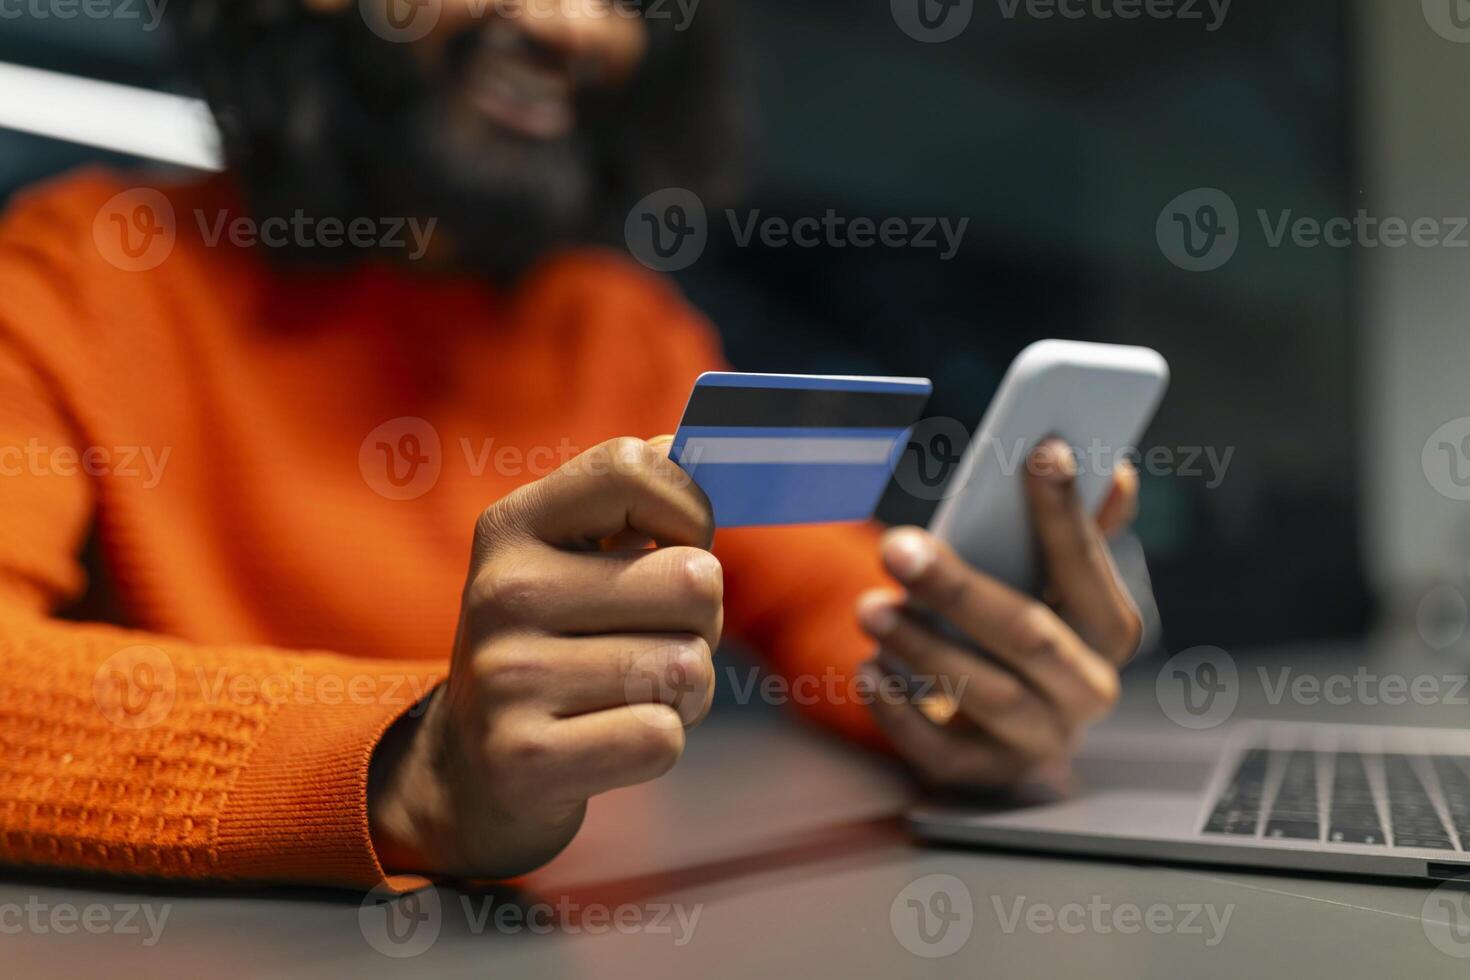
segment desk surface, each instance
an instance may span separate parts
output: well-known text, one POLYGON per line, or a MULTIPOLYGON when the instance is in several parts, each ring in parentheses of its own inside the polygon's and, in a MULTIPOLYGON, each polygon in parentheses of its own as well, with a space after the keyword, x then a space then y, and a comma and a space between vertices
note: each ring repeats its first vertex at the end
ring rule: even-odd
POLYGON ((1421 918, 1429 886, 929 848, 914 843, 898 820, 910 790, 898 771, 764 713, 725 710, 697 732, 680 767, 662 781, 595 800, 584 831, 566 853, 516 891, 433 890, 414 905, 389 909, 335 893, 210 893, 9 874, 0 885, 0 946, 8 975, 370 977, 394 975, 453 976, 749 977, 754 976, 1104 976, 1130 980, 1301 975, 1327 977, 1464 977, 1470 965, 1435 948, 1421 918))

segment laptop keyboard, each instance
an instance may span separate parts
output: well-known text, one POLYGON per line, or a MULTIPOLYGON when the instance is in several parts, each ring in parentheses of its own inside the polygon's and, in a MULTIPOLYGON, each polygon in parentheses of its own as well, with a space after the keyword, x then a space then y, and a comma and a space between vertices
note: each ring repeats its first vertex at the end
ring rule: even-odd
POLYGON ((1451 851, 1469 849, 1470 841, 1470 756, 1373 754, 1346 751, 1279 750, 1254 747, 1242 753, 1236 769, 1216 799, 1202 833, 1243 837, 1420 848, 1451 851))
POLYGON ((1406 756, 1390 755, 1383 758, 1394 846, 1454 849, 1448 829, 1441 820, 1425 787, 1406 756))
POLYGON ((1267 819, 1264 831, 1266 837, 1317 840, 1320 836, 1320 830, 1315 753, 1303 752, 1292 752, 1288 759, 1284 775, 1267 819))
POLYGON ((1462 844, 1470 843, 1470 776, 1463 765, 1463 761, 1443 756, 1434 757, 1434 768, 1439 780, 1447 811, 1462 844))
POLYGON ((1266 780, 1268 752, 1263 749, 1253 749, 1246 752, 1230 783, 1224 788, 1204 829, 1205 833, 1218 833, 1253 837, 1257 835, 1266 780))

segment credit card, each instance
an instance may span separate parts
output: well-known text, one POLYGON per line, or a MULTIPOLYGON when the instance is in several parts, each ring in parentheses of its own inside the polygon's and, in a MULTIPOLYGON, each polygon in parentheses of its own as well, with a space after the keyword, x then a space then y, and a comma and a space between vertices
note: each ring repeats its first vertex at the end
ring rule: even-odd
POLYGON ((929 379, 761 374, 713 372, 698 377, 673 443, 670 456, 700 485, 712 504, 717 528, 861 521, 871 517, 933 389, 929 379))

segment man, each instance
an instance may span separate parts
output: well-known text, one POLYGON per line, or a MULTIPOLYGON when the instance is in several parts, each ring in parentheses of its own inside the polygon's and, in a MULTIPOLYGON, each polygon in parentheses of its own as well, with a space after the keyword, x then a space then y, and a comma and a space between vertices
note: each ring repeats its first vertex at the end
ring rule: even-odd
POLYGON ((1129 519, 1137 483, 1124 471, 1098 522, 1079 507, 1070 452, 1052 440, 1033 457, 1027 488, 1051 586, 1044 606, 977 574, 919 529, 803 528, 714 533, 708 503, 650 436, 672 428, 694 377, 721 364, 711 332, 663 282, 613 253, 577 247, 653 186, 715 186, 729 128, 711 79, 720 49, 712 8, 681 32, 594 1, 523 6, 432 5, 433 28, 409 41, 383 37, 376 9, 336 0, 198 0, 178 6, 180 36, 226 136, 227 177, 141 189, 112 173, 78 173, 23 196, 0 225, 0 443, 7 461, 0 514, 0 862, 198 879, 373 886, 390 874, 499 878, 524 873, 553 857, 578 831, 589 797, 666 773, 711 702, 714 651, 727 625, 790 678, 839 678, 841 694, 813 710, 836 729, 898 753, 928 782, 951 787, 997 786, 1064 757, 1080 727, 1106 712, 1117 695, 1117 668, 1138 646, 1140 618, 1112 565, 1103 535, 1129 519), (873 648, 957 694, 947 709, 861 694, 885 680, 873 648), (926 625, 919 611, 937 611, 990 656, 984 660, 926 625), (84 592, 95 615, 115 625, 69 623, 55 613, 84 592), (435 229, 411 256, 387 228, 435 229), (90 584, 77 557, 95 556, 90 584))

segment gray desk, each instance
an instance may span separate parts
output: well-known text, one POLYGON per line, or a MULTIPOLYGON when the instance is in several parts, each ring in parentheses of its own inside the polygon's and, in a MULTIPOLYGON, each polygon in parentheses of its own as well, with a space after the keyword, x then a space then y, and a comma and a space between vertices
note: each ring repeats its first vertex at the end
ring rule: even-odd
MULTIPOLYGON (((567 853, 515 891, 504 889, 470 895, 443 888, 414 908, 393 909, 400 946, 387 939, 388 911, 338 894, 269 892, 225 894, 10 875, 0 885, 0 909, 38 907, 45 927, 14 930, 16 912, 0 913, 0 971, 9 976, 210 977, 466 976, 747 977, 969 977, 992 976, 1160 978, 1467 976, 1470 959, 1454 959, 1431 945, 1420 918, 1427 886, 1080 860, 1025 854, 929 849, 911 842, 897 819, 910 790, 897 771, 756 709, 725 709, 695 734, 684 762, 666 780, 595 801, 584 831, 567 853), (165 921, 154 945, 146 916, 135 914, 136 934, 55 933, 46 917, 62 906, 115 921, 137 902, 165 921), (1195 933, 1162 924, 1158 935, 1137 923, 1156 906, 1179 927, 1195 905, 1231 916, 1221 934, 1202 911, 1195 933), (907 900, 915 897, 951 919, 948 933, 930 918, 927 945, 907 900), (954 903, 935 905, 936 887, 959 899, 954 882, 930 875, 952 875, 971 899, 970 917, 954 903), (373 946, 409 951, 432 939, 419 955, 393 959, 373 946), (952 956, 928 959, 908 950, 931 952, 963 940, 952 956), (547 932, 553 909, 564 924, 547 932)), ((1129 714, 1145 713, 1153 676, 1145 669, 1134 686, 1138 705, 1129 714)))

